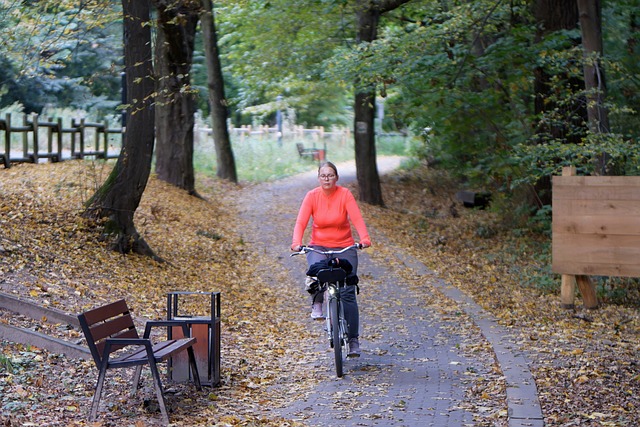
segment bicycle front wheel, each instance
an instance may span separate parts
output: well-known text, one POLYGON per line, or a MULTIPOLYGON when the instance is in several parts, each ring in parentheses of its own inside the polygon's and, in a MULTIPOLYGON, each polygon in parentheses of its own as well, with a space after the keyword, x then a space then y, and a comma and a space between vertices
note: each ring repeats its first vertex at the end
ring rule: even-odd
POLYGON ((331 322, 331 328, 334 353, 336 374, 339 378, 343 376, 342 340, 340 322, 338 304, 338 300, 335 298, 331 298, 329 302, 329 311, 331 322))

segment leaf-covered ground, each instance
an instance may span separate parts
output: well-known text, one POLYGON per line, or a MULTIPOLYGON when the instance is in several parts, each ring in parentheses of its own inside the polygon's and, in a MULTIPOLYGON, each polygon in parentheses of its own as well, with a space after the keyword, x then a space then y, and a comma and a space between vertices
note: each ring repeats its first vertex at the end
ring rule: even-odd
MULTIPOLYGON (((595 311, 584 311, 577 300, 577 310, 562 309, 558 293, 542 293, 530 286, 531 272, 549 268, 540 264, 536 247, 514 237, 514 233, 491 212, 464 210, 452 202, 455 188, 442 173, 422 169, 386 180, 385 190, 391 210, 369 208, 370 222, 385 224, 397 238, 396 243, 407 248, 446 281, 457 286, 519 336, 519 346, 529 358, 538 389, 546 425, 563 426, 585 425, 602 426, 640 426, 640 318, 637 307, 606 305, 595 311)), ((637 305, 639 298, 631 292, 637 305)))
MULTIPOLYGON (((224 362, 221 386, 197 395, 187 386, 177 386, 168 404, 176 403, 170 419, 180 425, 246 425, 298 425, 275 415, 271 409, 283 405, 313 386, 303 367, 314 356, 304 343, 313 339, 306 325, 271 308, 300 290, 296 287, 283 289, 276 295, 256 272, 255 265, 266 264, 264 253, 256 251, 241 238, 242 221, 237 200, 253 200, 251 186, 233 186, 216 181, 201 180, 199 190, 206 200, 196 199, 152 177, 136 215, 136 226, 153 248, 168 262, 160 264, 135 255, 122 256, 107 249, 108 241, 101 237, 98 229, 78 217, 82 204, 109 173, 101 163, 69 161, 57 164, 21 165, 0 172, 0 291, 73 313, 124 297, 140 321, 165 317, 165 293, 176 290, 223 291, 223 334, 224 362), (300 337, 300 347, 280 346, 277 337, 286 333, 300 337)), ((637 308, 608 305, 594 311, 562 310, 557 293, 542 293, 529 285, 529 272, 544 268, 531 248, 515 238, 490 212, 464 209, 453 200, 456 188, 445 175, 426 169, 384 177, 385 208, 362 206, 366 220, 438 273, 440 277, 462 289, 518 336, 520 348, 528 355, 538 388, 546 425, 563 426, 583 425, 640 426, 640 373, 638 368, 640 321, 637 308)), ((92 363, 72 360, 32 347, 2 342, 0 348, 0 425, 87 425, 86 416, 97 374, 92 363)), ((95 425, 151 425, 159 417, 140 401, 156 401, 151 390, 144 389, 132 399, 126 393, 130 374, 124 372, 101 404, 109 409, 95 425)), ((76 342, 82 340, 76 330, 39 321, 41 331, 76 342)), ((2 311, 1 322, 22 324, 28 321, 2 311)), ((270 280, 287 281, 286 272, 272 271, 270 280)), ((284 252, 288 246, 288 234, 282 241, 284 252)), ((204 307, 187 307, 194 313, 204 307)))

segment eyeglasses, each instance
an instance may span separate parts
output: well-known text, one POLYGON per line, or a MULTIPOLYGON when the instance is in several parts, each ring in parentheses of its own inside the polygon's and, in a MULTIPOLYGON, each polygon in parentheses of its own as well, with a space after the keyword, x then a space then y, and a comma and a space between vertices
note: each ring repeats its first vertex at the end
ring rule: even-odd
POLYGON ((330 175, 319 175, 319 178, 323 180, 328 180, 333 179, 337 176, 333 174, 328 174, 330 175))

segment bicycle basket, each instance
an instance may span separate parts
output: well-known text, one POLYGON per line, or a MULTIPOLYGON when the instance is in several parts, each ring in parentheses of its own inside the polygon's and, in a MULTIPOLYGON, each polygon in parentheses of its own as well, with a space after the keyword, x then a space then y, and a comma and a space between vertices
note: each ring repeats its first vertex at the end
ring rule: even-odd
POLYGON ((323 283, 332 282, 330 283, 342 282, 346 279, 347 274, 344 269, 338 268, 332 269, 323 269, 317 272, 317 277, 319 282, 323 283))

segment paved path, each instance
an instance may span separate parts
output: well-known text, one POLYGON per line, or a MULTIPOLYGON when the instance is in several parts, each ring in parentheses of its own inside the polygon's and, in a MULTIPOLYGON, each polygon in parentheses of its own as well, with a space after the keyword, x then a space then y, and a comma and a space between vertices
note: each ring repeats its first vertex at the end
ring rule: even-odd
MULTIPOLYGON (((484 311, 460 291, 442 282, 426 267, 396 247, 383 263, 371 253, 375 248, 361 252, 359 271, 362 279, 362 293, 359 299, 361 315, 361 358, 346 361, 344 378, 338 380, 333 373, 332 354, 323 340, 322 323, 307 319, 310 328, 316 328, 318 337, 315 351, 319 356, 309 369, 324 376, 315 388, 288 407, 277 409, 277 413, 288 419, 301 421, 310 426, 471 426, 476 425, 543 426, 535 385, 525 359, 510 342, 508 334, 484 311), (471 404, 467 396, 474 393, 482 382, 490 382, 491 378, 506 383, 506 404, 501 407, 481 407, 471 404), (501 409, 508 412, 508 421, 498 416, 501 409), (496 422, 491 425, 487 413, 495 415, 496 422), (504 376, 495 373, 496 360, 504 376), (491 344, 483 349, 480 342, 491 344)), ((261 185, 242 215, 253 219, 265 245, 287 247, 298 207, 305 193, 317 183, 315 170, 307 174, 269 184, 261 185)), ((280 261, 294 283, 302 283, 305 266, 304 260, 281 255, 280 261)), ((399 166, 399 158, 383 158, 378 165, 381 175, 399 166)), ((341 184, 354 180, 355 168, 351 165, 339 165, 341 184)), ((392 244, 384 238, 384 230, 370 230, 375 243, 389 248, 392 244)), ((302 299, 298 303, 300 310, 307 310, 302 299)))

